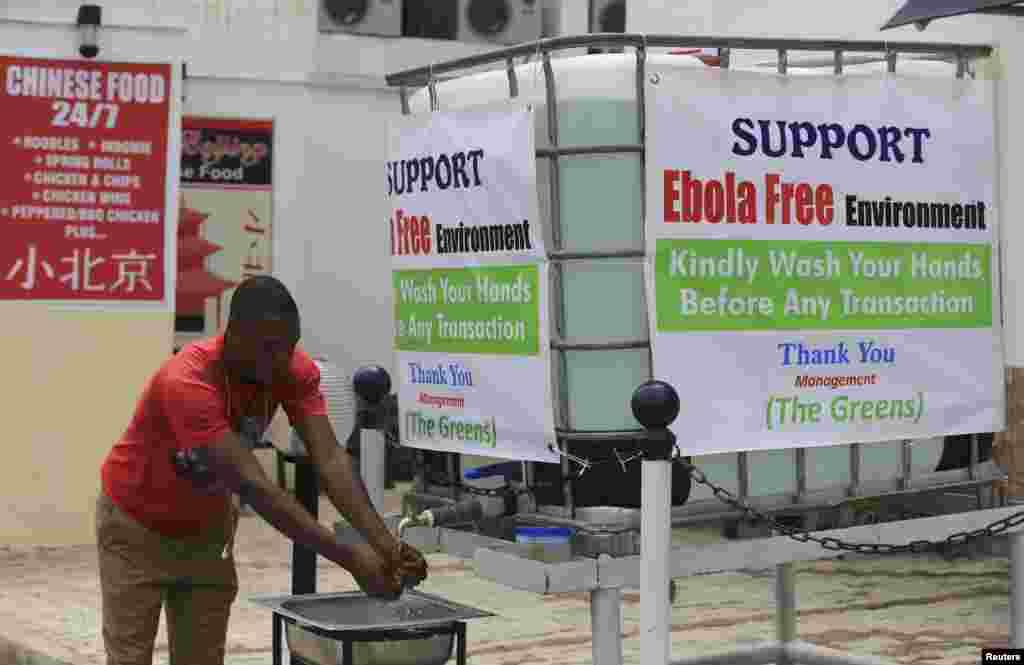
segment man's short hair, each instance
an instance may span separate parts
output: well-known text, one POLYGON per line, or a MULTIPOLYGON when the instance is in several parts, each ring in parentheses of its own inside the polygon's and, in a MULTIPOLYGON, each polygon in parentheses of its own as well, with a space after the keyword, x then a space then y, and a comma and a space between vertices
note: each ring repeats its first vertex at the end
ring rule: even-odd
POLYGON ((228 324, 271 319, 279 319, 294 323, 297 335, 300 328, 300 323, 298 307, 286 286, 279 280, 269 275, 258 275, 246 279, 236 288, 231 299, 228 324))

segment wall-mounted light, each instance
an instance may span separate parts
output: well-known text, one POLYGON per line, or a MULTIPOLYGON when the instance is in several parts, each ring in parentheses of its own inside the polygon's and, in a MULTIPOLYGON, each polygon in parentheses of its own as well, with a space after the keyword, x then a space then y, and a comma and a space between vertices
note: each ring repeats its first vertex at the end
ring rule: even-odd
POLYGON ((78 27, 80 40, 79 51, 84 58, 95 58, 99 53, 99 30, 101 23, 102 8, 98 5, 84 4, 79 7, 76 23, 78 27))

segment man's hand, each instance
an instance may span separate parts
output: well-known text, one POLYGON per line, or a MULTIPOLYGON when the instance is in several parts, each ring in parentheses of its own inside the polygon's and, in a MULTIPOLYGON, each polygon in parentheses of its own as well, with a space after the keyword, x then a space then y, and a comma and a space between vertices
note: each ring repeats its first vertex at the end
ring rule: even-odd
POLYGON ((364 543, 352 545, 353 561, 350 571, 362 591, 369 596, 386 600, 394 600, 400 597, 402 590, 401 570, 382 557, 370 546, 364 543))
POLYGON ((393 551, 391 559, 391 566, 398 571, 400 579, 405 586, 416 586, 427 578, 428 570, 427 562, 421 553, 409 544, 399 541, 397 546, 393 551))

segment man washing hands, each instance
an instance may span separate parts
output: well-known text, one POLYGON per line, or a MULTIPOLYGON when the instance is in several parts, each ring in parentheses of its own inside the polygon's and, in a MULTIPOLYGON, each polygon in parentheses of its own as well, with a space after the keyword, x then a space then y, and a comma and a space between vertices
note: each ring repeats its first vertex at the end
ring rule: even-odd
POLYGON ((284 284, 270 276, 257 276, 242 282, 233 295, 225 334, 186 347, 166 362, 147 383, 129 426, 104 463, 96 518, 103 611, 103 632, 109 665, 151 665, 161 610, 166 606, 171 665, 223 665, 229 612, 239 589, 232 549, 238 516, 229 494, 236 493, 279 532, 348 570, 366 594, 392 600, 427 577, 427 564, 422 554, 392 534, 376 511, 345 447, 341 446, 328 418, 318 369, 308 354, 296 346, 300 336, 299 310, 284 284), (345 545, 266 475, 249 442, 260 440, 280 406, 303 441, 330 501, 365 538, 365 544, 345 545))

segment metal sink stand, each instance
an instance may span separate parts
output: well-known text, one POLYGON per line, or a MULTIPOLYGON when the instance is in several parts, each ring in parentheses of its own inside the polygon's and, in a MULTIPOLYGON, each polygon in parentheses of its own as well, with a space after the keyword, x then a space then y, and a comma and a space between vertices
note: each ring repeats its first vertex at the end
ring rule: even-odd
MULTIPOLYGON (((282 650, 285 624, 297 625, 307 632, 317 636, 341 642, 344 665, 354 665, 353 644, 360 642, 399 641, 442 635, 453 635, 454 645, 456 653, 456 665, 466 665, 466 623, 462 621, 455 621, 439 625, 427 626, 422 628, 391 630, 331 631, 299 623, 290 617, 274 612, 272 645, 273 653, 273 665, 283 665, 282 650)), ((296 654, 291 654, 291 665, 316 665, 296 654)))
MULTIPOLYGON (((315 520, 319 518, 319 500, 320 488, 316 470, 310 458, 304 455, 282 453, 278 451, 279 457, 288 463, 295 465, 295 475, 294 488, 296 498, 315 520)), ((296 595, 316 593, 316 551, 297 543, 292 543, 292 593, 296 595)))
MULTIPOLYGON (((383 399, 390 390, 390 378, 385 370, 376 366, 358 370, 353 378, 353 387, 358 397, 359 408, 354 429, 349 439, 358 439, 363 428, 374 428, 377 419, 381 417, 377 410, 384 408, 383 399)), ((279 475, 283 477, 284 463, 295 464, 295 497, 314 519, 319 519, 320 486, 315 467, 309 455, 278 452, 279 475)), ((291 593, 295 595, 316 593, 317 554, 311 548, 292 542, 292 578, 291 593)), ((411 639, 428 635, 418 629, 414 631, 371 631, 338 633, 344 645, 347 665, 351 662, 351 643, 362 641, 377 641, 381 639, 411 639), (392 632, 399 637, 391 637, 392 632)), ((273 616, 273 665, 281 665, 282 622, 296 622, 275 612, 273 616)), ((457 653, 462 654, 458 665, 465 665, 465 622, 454 622, 440 631, 454 632, 458 637, 457 653)), ((371 497, 376 497, 383 493, 384 478, 375 478, 366 480, 371 497)), ((335 635, 327 634, 313 627, 303 626, 306 631, 334 639, 335 635)), ((307 665, 300 656, 291 654, 291 665, 307 665)))

